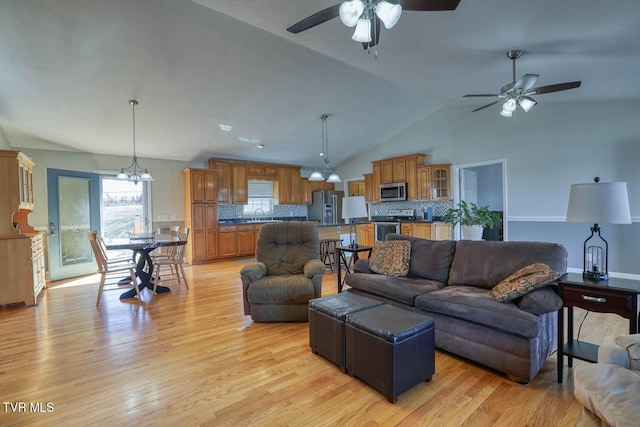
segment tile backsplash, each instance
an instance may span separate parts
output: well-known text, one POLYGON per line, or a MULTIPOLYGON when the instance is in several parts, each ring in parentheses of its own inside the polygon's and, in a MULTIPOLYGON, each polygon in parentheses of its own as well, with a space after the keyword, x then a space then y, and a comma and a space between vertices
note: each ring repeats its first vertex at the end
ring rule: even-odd
MULTIPOLYGON (((389 210, 394 209, 413 209, 417 212, 426 207, 432 207, 434 216, 444 216, 448 209, 453 207, 453 200, 446 201, 414 201, 394 202, 374 203, 370 204, 370 216, 381 216, 388 215, 389 210)), ((220 220, 243 219, 250 219, 255 215, 244 215, 242 205, 222 204, 218 204, 218 217, 220 220)), ((277 218, 298 217, 307 217, 307 205, 275 205, 273 217, 277 218)))

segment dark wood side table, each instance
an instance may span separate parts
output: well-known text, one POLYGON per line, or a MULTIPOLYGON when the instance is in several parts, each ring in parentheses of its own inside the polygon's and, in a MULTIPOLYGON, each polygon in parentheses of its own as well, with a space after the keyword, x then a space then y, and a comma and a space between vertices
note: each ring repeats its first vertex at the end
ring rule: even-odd
POLYGON ((578 359, 595 363, 597 361, 598 345, 585 342, 574 339, 573 320, 573 308, 578 307, 591 311, 603 313, 615 313, 629 320, 629 330, 631 334, 638 333, 638 326, 640 321, 639 314, 640 284, 635 280, 615 278, 609 278, 607 283, 584 278, 579 273, 567 273, 557 280, 559 296, 563 299, 563 307, 558 312, 558 340, 557 363, 558 383, 562 383, 564 355, 568 358, 568 368, 572 367, 574 357, 578 359), (567 307, 567 340, 565 343, 564 332, 564 307, 567 307))
POLYGON ((350 268, 359 258, 359 253, 364 252, 368 252, 367 257, 370 257, 373 247, 369 246, 347 247, 335 247, 335 256, 337 271, 337 277, 338 293, 342 292, 343 285, 347 274, 350 274, 350 268), (345 277, 342 279, 341 268, 342 263, 345 267, 345 277), (346 253, 350 253, 352 254, 351 258, 347 259, 346 253))

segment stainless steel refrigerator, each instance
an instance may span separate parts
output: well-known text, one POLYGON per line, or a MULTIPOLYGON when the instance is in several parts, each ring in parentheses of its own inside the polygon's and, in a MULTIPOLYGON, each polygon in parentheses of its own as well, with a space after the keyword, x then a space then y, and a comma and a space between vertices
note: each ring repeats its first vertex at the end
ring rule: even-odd
POLYGON ((325 190, 320 191, 314 191, 312 194, 312 204, 308 209, 308 219, 311 221, 318 221, 322 224, 340 224, 342 221, 342 199, 344 196, 344 191, 325 190))

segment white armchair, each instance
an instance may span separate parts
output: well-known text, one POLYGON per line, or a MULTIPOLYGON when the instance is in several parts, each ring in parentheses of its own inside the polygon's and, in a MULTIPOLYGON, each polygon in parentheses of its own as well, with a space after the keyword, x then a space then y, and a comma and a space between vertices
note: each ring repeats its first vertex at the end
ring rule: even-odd
POLYGON ((583 411, 576 425, 583 426, 638 426, 640 422, 640 334, 618 336, 615 340, 616 345, 604 345, 599 347, 598 354, 598 364, 580 364, 574 368, 574 392, 576 399, 583 405, 583 411))

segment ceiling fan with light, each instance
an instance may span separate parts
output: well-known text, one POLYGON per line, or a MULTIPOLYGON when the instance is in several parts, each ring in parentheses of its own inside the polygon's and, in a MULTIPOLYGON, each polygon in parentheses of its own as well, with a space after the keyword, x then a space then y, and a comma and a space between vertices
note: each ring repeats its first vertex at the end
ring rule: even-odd
POLYGON ((302 20, 288 28, 287 31, 296 34, 316 26, 339 16, 342 22, 349 27, 356 27, 352 39, 363 44, 365 50, 378 44, 380 33, 380 22, 388 29, 392 28, 398 21, 403 10, 414 11, 438 11, 455 10, 461 0, 394 0, 390 1, 378 0, 347 0, 342 3, 324 9, 302 20))
POLYGON ((526 112, 538 103, 530 96, 566 90, 581 87, 581 81, 576 81, 537 87, 533 88, 539 76, 538 74, 525 74, 516 82, 516 60, 524 54, 524 50, 510 50, 506 52, 508 58, 512 60, 512 82, 502 87, 499 94, 472 94, 464 95, 464 97, 498 97, 497 100, 473 110, 473 112, 481 110, 494 105, 502 100, 506 100, 503 105, 503 108, 500 114, 504 117, 512 117, 512 115, 518 105, 526 112))

